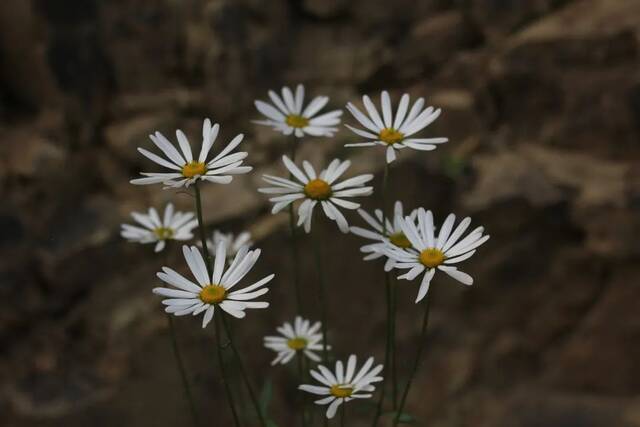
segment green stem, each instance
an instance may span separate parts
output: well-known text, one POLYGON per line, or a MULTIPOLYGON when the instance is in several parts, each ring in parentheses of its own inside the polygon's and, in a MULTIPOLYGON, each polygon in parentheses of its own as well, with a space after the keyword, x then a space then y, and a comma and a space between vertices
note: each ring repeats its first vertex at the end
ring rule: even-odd
POLYGON ((195 191, 196 207, 196 211, 199 231, 202 247, 204 254, 204 258, 206 261, 206 266, 209 273, 211 275, 212 262, 212 258, 207 246, 206 229, 203 219, 201 197, 200 189, 198 180, 194 184, 195 191))
POLYGON ((172 346, 181 379, 186 397, 188 402, 193 424, 194 426, 198 426, 198 418, 195 404, 191 390, 182 356, 179 347, 177 340, 177 335, 172 315, 167 314, 167 318, 169 326, 172 346))
POLYGON ((223 384, 226 392, 228 403, 230 407, 235 426, 238 427, 241 425, 236 409, 228 375, 227 374, 222 354, 222 335, 220 329, 219 315, 217 313, 214 317, 216 344, 216 350, 218 361, 220 372, 221 370, 223 384))
MULTIPOLYGON (((301 351, 297 351, 296 357, 297 361, 298 377, 298 382, 301 384, 305 383, 304 365, 304 353, 301 351)), ((301 414, 301 424, 303 427, 307 427, 307 409, 306 400, 304 396, 302 396, 302 400, 301 405, 302 409, 301 414)))
POLYGON ((340 425, 342 427, 343 427, 347 424, 345 424, 346 414, 346 403, 343 402, 341 406, 340 425))
MULTIPOLYGON (((289 206, 289 225, 291 237, 291 258, 293 270, 293 279, 296 303, 296 309, 298 314, 302 314, 302 299, 300 285, 300 262, 296 229, 294 204, 292 202, 289 206)), ((290 147, 290 156, 292 161, 296 161, 295 160, 298 143, 294 135, 293 137, 292 135, 290 147)), ((292 179, 292 173, 289 174, 289 179, 292 179)))
POLYGON ((318 300, 321 312, 321 325, 323 344, 323 361, 328 363, 327 321, 327 313, 326 294, 324 272, 322 263, 321 242, 320 234, 321 234, 317 228, 319 225, 319 221, 315 224, 316 230, 310 234, 312 235, 314 254, 318 277, 318 300))
POLYGON ((225 314, 221 312, 219 317, 221 317, 223 326, 229 341, 229 344, 234 354, 242 377, 258 416, 260 423, 263 427, 267 427, 266 419, 265 418, 260 407, 257 397, 248 376, 239 353, 235 345, 225 314))
POLYGON ((413 367, 400 401, 393 424, 394 427, 398 425, 400 417, 404 408, 409 391, 416 374, 419 368, 426 339, 426 334, 428 323, 430 302, 433 296, 433 288, 429 294, 428 294, 424 303, 425 309, 422 326, 416 356, 413 367))

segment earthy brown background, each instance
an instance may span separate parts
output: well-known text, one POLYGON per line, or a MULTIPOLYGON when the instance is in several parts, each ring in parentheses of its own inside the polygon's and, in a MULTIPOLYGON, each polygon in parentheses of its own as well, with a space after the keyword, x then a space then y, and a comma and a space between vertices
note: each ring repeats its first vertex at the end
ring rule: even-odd
MULTIPOLYGON (((293 314, 285 216, 271 217, 265 198, 255 192, 261 172, 276 169, 285 145, 281 137, 249 123, 257 116, 251 101, 284 84, 305 83, 310 94, 329 94, 332 107, 341 108, 347 101, 388 88, 396 99, 405 90, 443 108, 444 114, 425 134, 450 137, 450 143, 434 152, 405 154, 392 170, 393 195, 411 207, 429 206, 441 220, 449 211, 472 215, 493 237, 465 268, 477 279, 471 290, 441 276, 437 281, 426 359, 407 407, 421 426, 587 427, 640 426, 640 148, 640 0, 288 0, 2 0, 0 6, 0 424, 4 426, 189 426, 159 299, 151 295, 155 271, 164 261, 149 248, 121 241, 118 230, 130 211, 172 200, 189 210, 192 198, 153 187, 134 187, 127 182, 148 164, 135 150, 153 129, 170 133, 179 126, 197 142, 203 116, 222 123, 223 141, 242 131, 256 172, 227 186, 208 185, 204 196, 207 223, 230 231, 251 228, 264 252, 256 275, 277 272, 270 296, 272 307, 235 323, 239 342, 258 381, 276 380, 271 413, 280 426, 294 426, 295 385, 290 368, 268 369, 271 354, 261 348, 261 337, 293 314)), ((380 264, 360 262, 358 237, 341 235, 334 224, 324 224, 328 276, 330 280, 331 338, 338 354, 383 354, 384 304, 380 264)), ((230 422, 214 360, 212 327, 202 333, 197 318, 177 321, 204 425, 229 426, 230 422)), ((330 156, 351 156, 355 172, 381 169, 382 152, 341 148, 354 137, 342 129, 335 140, 305 140, 301 155, 318 164, 330 156)), ((421 313, 413 303, 417 286, 400 282, 399 344, 403 379, 417 338, 421 313)), ((307 240, 301 249, 309 316, 317 316, 314 300, 315 275, 307 240)), ((169 262, 182 269, 184 264, 173 245, 169 262)), ((349 406, 354 420, 367 405, 349 406)), ((379 194, 366 201, 368 208, 377 203, 379 194)))

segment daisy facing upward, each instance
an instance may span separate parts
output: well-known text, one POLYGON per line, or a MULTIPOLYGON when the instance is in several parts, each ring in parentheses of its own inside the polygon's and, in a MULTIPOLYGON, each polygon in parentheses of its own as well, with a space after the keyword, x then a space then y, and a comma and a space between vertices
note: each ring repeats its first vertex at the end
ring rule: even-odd
POLYGON ((314 352, 323 350, 321 327, 321 322, 315 322, 312 326, 309 320, 304 319, 297 315, 293 323, 286 322, 276 330, 282 335, 276 336, 268 336, 264 337, 264 346, 276 352, 277 354, 276 358, 272 361, 272 365, 288 363, 293 357, 297 355, 301 357, 303 355, 315 362, 319 362, 322 359, 314 352))
POLYGON ((156 146, 167 158, 163 158, 143 148, 138 148, 139 152, 158 165, 170 170, 170 172, 164 172, 140 173, 145 177, 131 180, 131 184, 142 185, 162 183, 167 187, 177 187, 188 186, 200 180, 223 184, 231 183, 234 175, 247 173, 253 169, 249 166, 242 166, 243 161, 247 156, 247 152, 240 152, 229 154, 243 141, 243 134, 238 135, 212 159, 208 160, 209 154, 219 132, 219 124, 212 125, 210 120, 206 119, 203 124, 203 139, 198 159, 194 158, 189 141, 181 130, 176 130, 176 135, 181 152, 176 149, 173 144, 158 131, 149 137, 156 146))
POLYGON ((386 148, 386 162, 391 164, 396 158, 395 150, 400 150, 408 147, 417 150, 427 151, 434 150, 437 144, 448 142, 448 138, 415 138, 414 135, 424 129, 439 117, 442 109, 435 109, 431 106, 424 109, 424 98, 418 98, 409 111, 410 96, 406 93, 402 96, 394 118, 389 93, 383 90, 381 97, 382 117, 369 97, 365 95, 361 97, 368 116, 362 112, 352 103, 347 103, 347 108, 364 129, 355 127, 345 124, 350 130, 368 141, 355 143, 345 144, 346 147, 365 147, 378 145, 386 148))
POLYGON ((160 252, 165 248, 167 240, 187 241, 193 238, 192 230, 197 226, 197 221, 193 212, 175 212, 173 204, 170 203, 166 205, 162 220, 154 207, 150 207, 147 214, 135 212, 130 213, 133 218, 139 225, 121 224, 121 236, 129 241, 145 244, 152 243, 156 243, 154 248, 155 252, 160 252))
POLYGON ((269 175, 263 175, 263 179, 275 187, 259 188, 260 192, 276 196, 269 199, 273 204, 272 213, 277 213, 290 204, 297 200, 303 200, 298 209, 298 226, 304 225, 305 232, 309 233, 311 229, 311 222, 315 206, 319 203, 327 218, 337 222, 340 230, 345 234, 349 230, 347 220, 337 207, 354 210, 359 208, 360 204, 346 200, 347 198, 372 195, 373 187, 363 185, 373 179, 373 174, 365 174, 356 176, 337 183, 336 182, 349 167, 352 162, 335 159, 328 166, 318 174, 308 161, 302 161, 304 172, 286 156, 282 157, 285 166, 296 181, 269 175))
POLYGON ((305 135, 331 137, 337 132, 342 110, 335 110, 319 115, 315 115, 328 104, 329 98, 325 96, 317 96, 303 109, 304 96, 305 92, 303 85, 299 84, 296 89, 295 96, 291 90, 286 86, 282 88, 282 97, 270 89, 268 93, 272 104, 259 100, 255 100, 255 105, 259 112, 265 116, 267 120, 255 120, 254 123, 272 127, 275 131, 301 138, 305 135))

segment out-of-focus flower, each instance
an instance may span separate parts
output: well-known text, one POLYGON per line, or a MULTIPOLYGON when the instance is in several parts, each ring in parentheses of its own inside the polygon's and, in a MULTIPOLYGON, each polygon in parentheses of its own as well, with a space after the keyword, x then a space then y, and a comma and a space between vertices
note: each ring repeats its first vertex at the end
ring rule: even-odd
POLYGON ((166 245, 166 240, 174 240, 185 241, 193 238, 192 230, 197 227, 197 223, 192 212, 175 212, 173 204, 170 203, 166 205, 162 220, 155 208, 150 207, 147 214, 132 211, 131 216, 140 226, 125 224, 121 224, 121 236, 130 241, 144 244, 155 243, 155 252, 159 252, 163 250, 166 245))
POLYGON ((279 364, 286 364, 298 353, 303 354, 310 359, 316 362, 322 360, 313 352, 323 350, 322 335, 319 331, 321 326, 321 322, 315 322, 312 326, 309 320, 304 319, 297 315, 293 323, 286 322, 276 330, 282 335, 276 336, 268 336, 264 337, 264 346, 278 353, 276 357, 272 362, 272 365, 279 364))

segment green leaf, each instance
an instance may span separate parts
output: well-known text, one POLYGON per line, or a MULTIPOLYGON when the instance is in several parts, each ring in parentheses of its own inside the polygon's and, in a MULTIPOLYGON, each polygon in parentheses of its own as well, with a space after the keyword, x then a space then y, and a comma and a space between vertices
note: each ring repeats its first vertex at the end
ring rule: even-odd
MULTIPOLYGON (((412 424, 416 422, 416 418, 410 414, 405 412, 401 412, 398 418, 399 425, 400 424, 412 424)), ((387 414, 392 418, 390 419, 395 419, 398 413, 394 411, 395 412, 385 412, 385 416, 387 414)))
POLYGON ((273 392, 273 385, 272 381, 269 377, 265 382, 261 391, 259 401, 259 405, 262 412, 265 416, 268 412, 269 406, 272 398, 273 392))
POLYGON ((278 427, 276 423, 272 420, 268 419, 269 420, 266 420, 267 427, 278 427))

